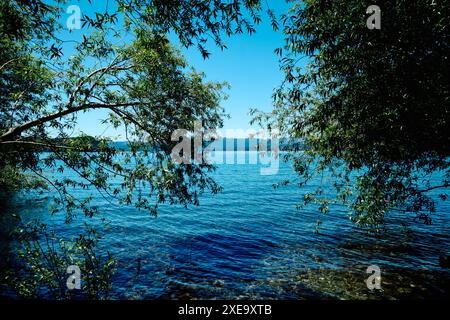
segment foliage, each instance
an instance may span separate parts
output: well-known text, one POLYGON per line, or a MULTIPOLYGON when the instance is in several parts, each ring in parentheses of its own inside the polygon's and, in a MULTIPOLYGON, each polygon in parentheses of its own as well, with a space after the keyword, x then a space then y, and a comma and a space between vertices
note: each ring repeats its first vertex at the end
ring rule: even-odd
POLYGON ((7 273, 5 281, 20 298, 34 298, 43 297, 51 299, 68 299, 72 298, 85 299, 108 299, 113 284, 111 280, 114 274, 116 262, 109 252, 104 256, 98 254, 96 248, 99 238, 96 230, 87 226, 85 234, 80 234, 76 239, 66 240, 57 236, 53 231, 48 231, 46 226, 32 223, 17 229, 19 241, 19 247, 14 269, 12 269, 7 273), (69 290, 66 283, 70 275, 67 272, 67 267, 72 265, 79 266, 81 273, 81 288, 69 290))
POLYGON ((166 34, 171 31, 175 33, 179 38, 182 45, 188 47, 195 45, 199 50, 205 59, 211 54, 206 49, 205 45, 210 38, 220 49, 225 49, 226 45, 223 40, 224 35, 228 36, 245 33, 251 34, 255 32, 254 24, 257 24, 261 22, 260 12, 262 8, 260 0, 227 1, 213 0, 181 0, 176 1, 158 0, 127 0, 118 2, 126 14, 128 23, 140 21, 151 26, 155 32, 166 34))
MULTIPOLYGON (((90 204, 90 197, 76 200, 70 192, 75 188, 96 190, 111 202, 136 206, 155 214, 159 203, 198 204, 198 195, 205 191, 216 193, 221 189, 207 174, 214 168, 208 165, 180 165, 173 163, 169 153, 176 142, 170 140, 174 129, 193 129, 194 121, 201 121, 205 129, 221 127, 224 114, 219 102, 224 98, 223 84, 205 82, 203 74, 190 69, 179 53, 170 44, 166 36, 169 29, 174 29, 182 38, 182 43, 187 46, 196 42, 205 44, 200 34, 247 25, 251 24, 238 13, 242 8, 218 2, 211 3, 211 10, 232 16, 228 22, 218 25, 206 16, 196 17, 196 23, 188 23, 187 19, 194 20, 194 13, 204 8, 204 2, 183 4, 188 6, 181 17, 173 12, 178 3, 151 1, 118 1, 117 12, 98 13, 93 17, 83 16, 84 30, 83 40, 68 48, 66 42, 59 40, 62 26, 57 23, 64 1, 58 1, 54 6, 38 1, 7 1, 2 3, 0 19, 2 44, 0 61, 2 86, 1 90, 0 167, 9 169, 0 171, 1 190, 15 190, 25 187, 18 182, 34 176, 38 182, 27 186, 43 186, 42 181, 56 194, 53 211, 64 210, 69 222, 76 208, 91 217, 97 210, 90 204), (107 110, 101 124, 123 130, 131 149, 125 153, 115 149, 110 137, 101 136, 88 139, 72 135, 77 127, 78 115, 93 110, 107 110), (153 20, 160 13, 168 18, 164 20, 153 20), (70 180, 68 171, 79 177, 70 180), (71 50, 70 57, 62 54, 67 50, 71 50), (191 33, 186 33, 186 28, 194 28, 191 33), (19 179, 8 179, 15 174, 19 179), (136 20, 136 13, 143 16, 136 20), (37 14, 30 15, 30 10, 37 14)), ((257 1, 249 1, 244 7, 250 10, 258 5, 257 1)))
POLYGON ((255 113, 255 121, 261 121, 270 127, 278 127, 282 133, 301 142, 297 152, 289 157, 299 175, 299 185, 303 186, 316 177, 322 175, 331 176, 337 195, 331 198, 321 189, 305 196, 304 204, 317 203, 321 212, 327 212, 330 204, 339 201, 349 206, 351 219, 362 225, 379 225, 389 210, 398 209, 414 213, 426 222, 430 222, 430 215, 435 209, 435 204, 428 191, 449 187, 449 154, 450 70, 449 66, 450 46, 450 4, 444 1, 415 1, 399 0, 366 2, 361 0, 308 0, 297 3, 288 14, 281 16, 286 42, 285 47, 275 50, 281 57, 281 67, 285 74, 284 82, 274 93, 275 110, 271 115, 255 113), (369 30, 366 25, 368 5, 378 5, 381 9, 381 30, 369 30), (431 178, 438 173, 442 181, 432 183, 431 178))

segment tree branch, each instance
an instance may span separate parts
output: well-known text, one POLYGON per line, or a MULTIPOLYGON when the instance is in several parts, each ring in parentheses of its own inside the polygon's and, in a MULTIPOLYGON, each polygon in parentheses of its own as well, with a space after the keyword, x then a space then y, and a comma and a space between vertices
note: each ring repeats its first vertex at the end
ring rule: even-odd
POLYGON ((446 188, 450 187, 450 184, 442 184, 444 185, 439 185, 427 188, 428 189, 418 190, 419 193, 422 193, 430 191, 436 189, 442 188, 446 188))
POLYGON ((56 145, 45 143, 36 142, 30 141, 19 140, 15 140, 13 141, 0 141, 0 145, 15 144, 32 145, 36 146, 49 147, 64 149, 68 149, 73 150, 78 148, 68 146, 56 145))
POLYGON ((7 141, 21 134, 22 132, 41 124, 63 117, 67 115, 89 109, 109 109, 117 107, 130 106, 135 106, 142 105, 142 102, 125 102, 127 103, 104 104, 93 103, 85 104, 79 106, 49 114, 40 118, 32 120, 18 126, 9 129, 7 132, 0 136, 0 142, 7 141))
POLYGON ((21 59, 19 58, 14 58, 6 62, 0 66, 0 70, 1 70, 7 65, 12 62, 21 59))
MULTIPOLYGON (((87 82, 95 75, 101 72, 100 77, 101 78, 107 71, 112 70, 128 70, 134 67, 132 66, 134 65, 124 66, 118 66, 114 67, 114 64, 118 57, 116 57, 109 66, 98 69, 93 71, 82 80, 79 83, 71 95, 69 99, 68 107, 70 108, 75 100, 76 94, 80 91, 82 86, 87 82)), ((89 90, 91 92, 94 86, 98 83, 98 79, 92 86, 89 90)))

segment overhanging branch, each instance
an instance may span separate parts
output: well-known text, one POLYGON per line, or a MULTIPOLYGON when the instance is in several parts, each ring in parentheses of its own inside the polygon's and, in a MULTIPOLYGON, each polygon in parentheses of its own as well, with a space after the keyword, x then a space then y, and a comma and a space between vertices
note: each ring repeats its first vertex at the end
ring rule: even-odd
POLYGON ((126 107, 142 105, 142 102, 125 102, 123 103, 106 104, 102 103, 93 103, 85 104, 75 107, 66 109, 53 113, 47 115, 27 122, 18 126, 9 129, 7 132, 0 136, 0 142, 7 141, 11 141, 25 131, 42 124, 65 116, 71 114, 90 109, 110 109, 120 107, 126 107))

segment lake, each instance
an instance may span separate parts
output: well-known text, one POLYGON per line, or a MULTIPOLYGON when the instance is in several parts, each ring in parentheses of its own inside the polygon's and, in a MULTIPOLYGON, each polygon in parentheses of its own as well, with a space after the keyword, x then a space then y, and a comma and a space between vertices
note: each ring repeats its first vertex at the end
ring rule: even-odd
MULTIPOLYGON (((108 225, 99 244, 102 250, 108 250, 118 258, 117 271, 114 278, 113 297, 119 299, 181 299, 186 298, 215 299, 297 299, 320 298, 369 298, 378 296, 366 289, 367 267, 373 265, 380 266, 385 298, 448 294, 449 269, 440 268, 439 255, 450 255, 449 241, 450 209, 448 202, 438 202, 432 225, 427 225, 398 213, 389 214, 384 230, 376 234, 360 229, 350 222, 345 208, 331 205, 329 214, 322 215, 312 208, 297 210, 295 206, 300 203, 304 192, 312 190, 320 181, 315 182, 308 188, 289 186, 273 189, 273 184, 296 175, 288 164, 280 162, 278 174, 260 175, 260 164, 220 164, 214 174, 215 179, 224 189, 219 195, 203 195, 199 207, 161 206, 157 218, 128 206, 113 206, 96 193, 93 201, 99 208, 101 217, 106 218, 108 225), (320 231, 316 232, 316 219, 322 220, 320 231)), ((48 201, 42 197, 39 201, 25 200, 14 207, 26 219, 37 218, 51 226, 60 235, 69 237, 80 232, 82 217, 67 225, 62 214, 51 216, 48 212, 48 201)), ((86 190, 77 190, 76 194, 82 197, 86 195, 86 190)))

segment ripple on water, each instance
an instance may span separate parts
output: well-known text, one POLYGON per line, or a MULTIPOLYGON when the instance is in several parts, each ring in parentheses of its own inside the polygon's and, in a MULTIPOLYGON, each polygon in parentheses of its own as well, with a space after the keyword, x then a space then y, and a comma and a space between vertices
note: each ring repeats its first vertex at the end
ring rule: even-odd
MULTIPOLYGON (((398 214, 391 214, 386 229, 377 235, 355 228, 348 219, 346 209, 332 205, 329 215, 320 215, 313 209, 296 210, 295 205, 301 201, 303 192, 312 190, 290 186, 273 190, 272 184, 295 175, 284 163, 277 176, 260 176, 258 166, 221 165, 215 175, 218 182, 225 189, 222 193, 214 196, 207 194, 201 197, 201 206, 186 209, 180 206, 161 205, 158 217, 152 217, 147 213, 127 206, 119 207, 112 206, 99 196, 93 199, 108 224, 100 244, 102 250, 107 250, 116 255, 119 265, 114 281, 114 293, 116 297, 133 299, 150 298, 268 298, 380 298, 364 290, 365 268, 369 265, 378 263, 386 274, 386 298, 427 295, 428 290, 438 295, 444 289, 446 271, 439 266, 438 255, 450 255, 449 242, 450 206, 439 202, 432 227, 416 223, 398 214), (320 233, 314 232, 318 217, 322 220, 320 233), (399 289, 397 296, 395 290, 396 285, 399 289)), ((75 235, 82 226, 80 220, 65 226, 63 216, 49 217, 46 201, 38 205, 23 204, 27 216, 40 218, 51 225, 58 234, 75 235)), ((86 190, 77 190, 79 196, 86 196, 86 190)))

